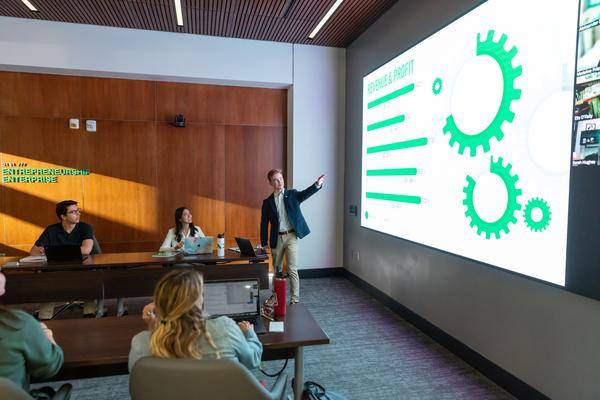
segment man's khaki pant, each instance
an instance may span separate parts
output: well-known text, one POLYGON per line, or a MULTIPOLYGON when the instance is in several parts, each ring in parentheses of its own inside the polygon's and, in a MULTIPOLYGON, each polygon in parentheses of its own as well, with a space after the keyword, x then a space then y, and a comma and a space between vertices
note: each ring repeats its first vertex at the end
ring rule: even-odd
POLYGON ((282 270, 283 257, 285 256, 287 269, 290 280, 291 292, 291 301, 299 301, 299 277, 297 269, 297 261, 298 239, 295 233, 291 232, 284 235, 279 235, 277 245, 275 249, 271 249, 273 261, 276 271, 279 272, 282 270))

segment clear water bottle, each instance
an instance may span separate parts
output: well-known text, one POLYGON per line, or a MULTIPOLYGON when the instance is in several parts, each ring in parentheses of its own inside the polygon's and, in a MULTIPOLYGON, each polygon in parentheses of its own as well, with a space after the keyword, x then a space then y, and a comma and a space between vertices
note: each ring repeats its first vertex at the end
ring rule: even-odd
POLYGON ((217 256, 220 257, 224 257, 225 255, 225 240, 224 233, 219 233, 217 236, 217 256))

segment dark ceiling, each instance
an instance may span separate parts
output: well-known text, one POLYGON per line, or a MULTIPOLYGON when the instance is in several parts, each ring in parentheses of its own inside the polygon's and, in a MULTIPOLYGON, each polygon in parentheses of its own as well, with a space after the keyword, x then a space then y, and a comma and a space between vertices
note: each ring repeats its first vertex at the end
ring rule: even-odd
POLYGON ((187 33, 215 36, 339 47, 347 47, 398 0, 345 0, 316 37, 312 40, 307 38, 310 33, 336 0, 182 0, 184 26, 177 26, 174 0, 29 0, 40 11, 36 12, 30 11, 21 0, 0 0, 0 15, 14 17, 128 28, 187 33))

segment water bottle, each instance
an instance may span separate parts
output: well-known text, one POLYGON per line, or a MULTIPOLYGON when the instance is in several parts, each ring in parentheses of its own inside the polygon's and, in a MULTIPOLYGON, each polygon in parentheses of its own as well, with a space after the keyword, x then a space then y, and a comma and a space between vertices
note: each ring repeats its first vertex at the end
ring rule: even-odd
POLYGON ((220 257, 224 257, 225 255, 225 242, 224 233, 219 233, 217 236, 217 256, 220 257))
POLYGON ((277 297, 277 303, 274 308, 274 313, 276 317, 281 317, 285 316, 286 312, 286 279, 278 275, 274 279, 274 291, 277 297))

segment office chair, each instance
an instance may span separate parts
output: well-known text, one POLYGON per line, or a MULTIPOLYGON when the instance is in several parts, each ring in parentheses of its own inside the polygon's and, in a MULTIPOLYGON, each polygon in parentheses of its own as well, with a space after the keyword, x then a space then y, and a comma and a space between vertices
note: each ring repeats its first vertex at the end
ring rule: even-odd
MULTIPOLYGON (((19 385, 9 379, 0 376, 0 399, 5 400, 36 400, 33 396, 25 390, 19 385)), ((69 400, 71 395, 72 388, 72 384, 64 384, 56 391, 50 387, 46 387, 32 391, 45 395, 41 398, 48 398, 52 400, 69 400)))
POLYGON ((246 367, 235 361, 225 360, 165 359, 150 357, 144 357, 136 362, 130 375, 130 393, 133 400, 161 400, 170 398, 187 399, 203 399, 276 400, 283 400, 287 382, 287 375, 280 375, 270 391, 264 388, 246 367))
POLYGON ((4 377, 0 377, 0 399, 7 400, 35 400, 31 395, 18 385, 12 381, 4 377))
MULTIPOLYGON (((73 308, 74 307, 78 307, 82 309, 85 315, 95 313, 96 317, 100 317, 104 316, 105 311, 104 304, 104 299, 99 299, 97 300, 87 300, 83 302, 79 301, 75 301, 66 303, 56 312, 54 314, 52 318, 55 318, 64 312, 73 308), (87 312, 91 310, 91 312, 87 312)), ((93 238, 93 245, 91 250, 90 255, 101 254, 102 252, 101 248, 97 239, 94 235, 93 238)), ((119 309, 120 311, 123 307, 123 300, 119 299, 120 304, 119 309)))

